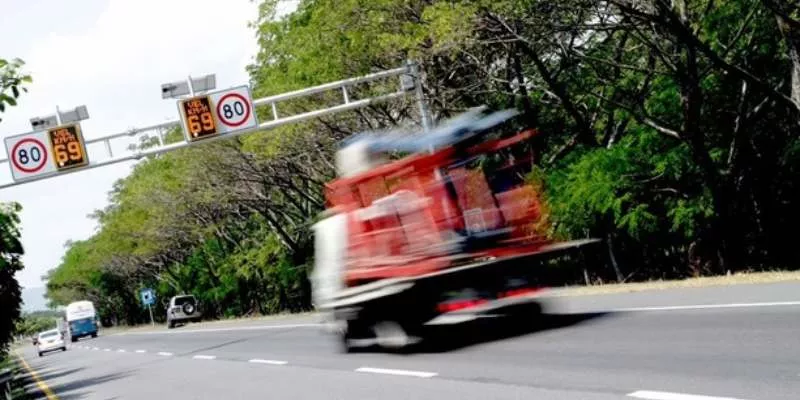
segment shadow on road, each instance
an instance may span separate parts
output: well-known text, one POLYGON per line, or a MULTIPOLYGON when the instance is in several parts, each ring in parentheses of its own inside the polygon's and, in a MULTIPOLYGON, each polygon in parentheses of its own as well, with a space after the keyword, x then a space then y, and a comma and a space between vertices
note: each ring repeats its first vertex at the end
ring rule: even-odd
MULTIPOLYGON (((85 390, 99 384, 123 378, 129 375, 130 372, 101 375, 93 377, 81 379, 73 379, 67 382, 56 384, 51 383, 53 380, 71 375, 84 369, 85 368, 74 368, 70 369, 56 370, 44 373, 38 375, 40 379, 47 383, 51 391, 57 395, 58 399, 63 400, 76 400, 93 398, 91 390, 85 390)), ((17 400, 43 400, 48 398, 37 385, 31 375, 22 370, 18 370, 19 374, 15 380, 14 387, 18 389, 19 395, 13 399, 17 400)))
POLYGON ((116 373, 96 376, 89 378, 73 380, 60 384, 50 386, 51 390, 58 395, 59 400, 75 400, 93 398, 91 391, 83 390, 102 383, 103 383, 127 377, 131 373, 126 372, 122 373, 116 373))
POLYGON ((458 325, 437 327, 426 332, 423 343, 410 351, 420 353, 435 353, 452 351, 476 345, 561 329, 606 317, 611 314, 605 313, 549 314, 534 315, 522 313, 515 314, 509 316, 498 318, 485 319, 458 325))
POLYGON ((50 371, 46 373, 39 373, 39 378, 46 382, 49 382, 55 379, 69 375, 80 371, 85 369, 82 367, 77 368, 67 369, 62 370, 58 370, 50 371))
MULTIPOLYGON (((485 318, 459 324, 430 327, 426 327, 421 343, 397 352, 403 354, 426 353, 439 353, 453 351, 476 345, 561 329, 594 321, 600 318, 608 318, 614 314, 606 312, 580 313, 561 313, 541 312, 541 305, 534 304, 501 310, 504 316, 493 318, 485 318)), ((354 352, 382 352, 386 351, 374 346, 354 350, 354 352)))

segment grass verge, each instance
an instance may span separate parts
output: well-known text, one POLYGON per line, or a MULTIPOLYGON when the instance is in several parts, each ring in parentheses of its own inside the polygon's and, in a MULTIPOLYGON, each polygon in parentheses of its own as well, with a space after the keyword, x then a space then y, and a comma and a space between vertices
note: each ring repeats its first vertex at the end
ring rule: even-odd
MULTIPOLYGON (((238 317, 192 323, 181 328, 175 329, 211 328, 221 328, 230 324, 234 324, 268 322, 274 322, 294 318, 300 318, 317 314, 313 311, 298 313, 282 313, 270 315, 262 315, 247 317, 238 317)), ((100 335, 111 335, 126 332, 135 332, 159 330, 167 330, 166 324, 162 323, 156 322, 155 326, 148 324, 131 327, 123 326, 118 327, 102 328, 100 335)))
POLYGON ((652 290, 659 290, 679 288, 694 288, 731 285, 772 283, 792 281, 800 281, 800 271, 776 271, 770 272, 737 273, 729 275, 683 279, 679 280, 664 280, 629 283, 617 283, 589 286, 580 286, 566 287, 558 289, 561 294, 571 296, 625 293, 652 290))

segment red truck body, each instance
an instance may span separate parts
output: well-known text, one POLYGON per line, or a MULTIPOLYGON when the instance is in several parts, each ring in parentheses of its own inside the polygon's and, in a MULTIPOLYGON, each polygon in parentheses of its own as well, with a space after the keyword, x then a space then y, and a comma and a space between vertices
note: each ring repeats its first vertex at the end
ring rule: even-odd
POLYGON ((347 287, 385 278, 420 275, 482 259, 533 253, 550 242, 542 233, 543 209, 541 196, 525 179, 525 173, 530 171, 532 158, 529 153, 512 152, 514 147, 523 147, 537 132, 529 129, 508 138, 492 140, 462 148, 451 146, 432 152, 414 154, 354 176, 334 180, 326 186, 327 207, 348 214, 348 235, 344 277, 347 287), (481 167, 488 159, 494 160, 493 172, 487 175, 481 167))

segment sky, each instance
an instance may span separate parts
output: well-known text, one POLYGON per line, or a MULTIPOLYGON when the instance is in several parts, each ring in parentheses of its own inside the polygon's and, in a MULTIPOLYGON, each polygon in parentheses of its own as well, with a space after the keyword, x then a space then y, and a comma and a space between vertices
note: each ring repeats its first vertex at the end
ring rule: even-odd
MULTIPOLYGON (((29 118, 54 114, 56 106, 67 110, 85 104, 91 117, 81 123, 84 137, 90 139, 178 118, 176 101, 161 99, 160 86, 164 83, 212 73, 216 74, 218 89, 246 84, 248 79, 245 69, 257 50, 254 30, 247 25, 257 17, 257 3, 249 0, 83 0, 79 2, 59 0, 0 0, 3 15, 0 33, 3 42, 0 58, 22 58, 26 63, 25 71, 31 74, 34 81, 15 107, 7 108, 0 123, 0 136, 5 137, 31 131, 29 118)), ((22 205, 21 224, 25 269, 16 276, 25 288, 44 286, 42 276, 60 263, 67 241, 87 239, 97 230, 96 222, 88 217, 90 213, 107 205, 108 193, 115 181, 129 174, 133 163, 127 162, 16 186, 0 190, 0 202, 16 201, 22 205)), ((104 147, 100 145, 88 147, 89 160, 95 162, 107 158, 104 147)), ((7 164, 0 164, 0 183, 12 182, 7 164)), ((118 153, 131 142, 120 140, 113 143, 113 149, 118 153)), ((286 12, 296 7, 296 0, 281 4, 281 11, 286 12)))

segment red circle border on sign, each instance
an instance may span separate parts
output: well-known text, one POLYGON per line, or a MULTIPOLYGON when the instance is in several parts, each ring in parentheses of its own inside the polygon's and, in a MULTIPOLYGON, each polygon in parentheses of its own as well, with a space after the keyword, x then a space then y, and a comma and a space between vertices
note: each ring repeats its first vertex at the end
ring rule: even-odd
POLYGON ((237 127, 242 125, 249 119, 251 112, 251 106, 249 101, 243 96, 237 93, 230 93, 221 97, 216 107, 217 116, 223 124, 232 127, 237 127), (245 104, 246 108, 245 116, 240 122, 236 123, 231 123, 228 121, 226 121, 221 111, 221 107, 224 103, 226 99, 231 98, 229 97, 234 97, 239 99, 245 104))
POLYGON ((16 168, 25 173, 34 173, 39 171, 46 165, 48 157, 48 153, 47 149, 42 142, 36 139, 32 138, 25 138, 16 143, 12 149, 11 154, 11 161, 16 168), (28 142, 32 142, 36 144, 41 147, 43 155, 41 164, 35 168, 26 168, 20 165, 16 157, 17 151, 20 146, 25 143, 30 143, 28 142))

